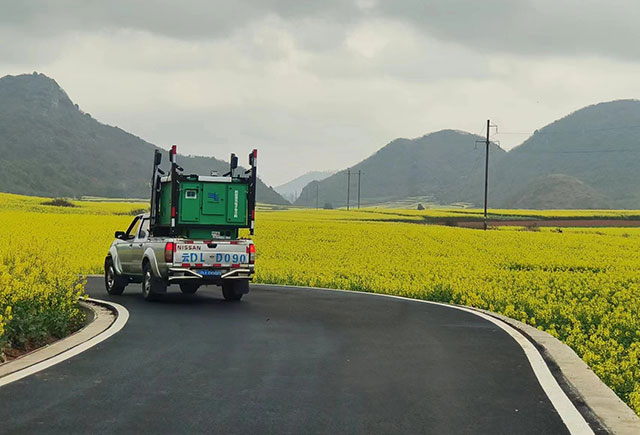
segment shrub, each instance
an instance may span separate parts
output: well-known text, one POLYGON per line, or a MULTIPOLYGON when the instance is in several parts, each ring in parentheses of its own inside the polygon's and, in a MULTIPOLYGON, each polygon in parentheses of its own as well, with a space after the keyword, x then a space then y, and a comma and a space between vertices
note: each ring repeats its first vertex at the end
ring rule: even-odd
POLYGON ((143 208, 139 208, 141 209, 134 209, 129 212, 128 215, 135 216, 141 214, 148 213, 149 211, 150 210, 143 208))
POLYGON ((452 218, 446 218, 443 223, 444 223, 445 226, 454 227, 458 226, 457 225, 457 223, 456 219, 452 218))
POLYGON ((42 202, 42 205, 54 206, 61 207, 78 207, 70 201, 66 199, 62 198, 56 198, 49 201, 42 202))

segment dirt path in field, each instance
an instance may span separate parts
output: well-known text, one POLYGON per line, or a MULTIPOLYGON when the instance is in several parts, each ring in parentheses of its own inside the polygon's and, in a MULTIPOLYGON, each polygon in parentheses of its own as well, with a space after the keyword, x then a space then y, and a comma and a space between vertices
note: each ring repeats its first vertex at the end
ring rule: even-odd
MULTIPOLYGON (((608 219, 556 219, 554 220, 492 220, 488 221, 488 226, 510 226, 533 227, 640 227, 640 220, 608 219)), ((483 221, 457 221, 453 226, 457 226, 467 228, 483 228, 483 221)), ((443 221, 442 225, 447 224, 443 221)))

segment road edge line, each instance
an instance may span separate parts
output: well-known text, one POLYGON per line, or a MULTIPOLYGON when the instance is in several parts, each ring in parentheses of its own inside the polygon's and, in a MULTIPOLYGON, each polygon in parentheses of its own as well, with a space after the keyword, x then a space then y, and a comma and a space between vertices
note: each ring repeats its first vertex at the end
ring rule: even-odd
POLYGON ((438 302, 380 293, 312 287, 278 285, 268 284, 252 284, 259 285, 281 287, 290 287, 304 289, 321 290, 337 292, 347 292, 353 294, 364 294, 407 301, 425 303, 468 312, 484 319, 494 324, 507 333, 523 350, 540 385, 571 434, 584 434, 595 433, 561 387, 551 372, 542 355, 534 345, 524 335, 504 321, 469 307, 438 302))
MULTIPOLYGON (((80 342, 50 356, 46 356, 45 358, 26 367, 9 373, 0 378, 0 387, 4 386, 46 369, 75 356, 87 350, 112 336, 121 330, 125 325, 129 318, 129 312, 125 307, 116 303, 90 298, 84 300, 87 300, 101 306, 105 306, 115 314, 115 319, 108 327, 80 342)), ((53 344, 64 344, 78 338, 77 333, 58 341, 53 344)), ((31 355, 36 356, 42 352, 46 352, 51 350, 48 346, 42 349, 34 351, 31 355)), ((86 331, 89 325, 83 329, 86 331)))
POLYGON ((640 417, 609 388, 577 354, 566 344, 544 331, 503 315, 479 308, 471 308, 478 311, 483 312, 508 324, 529 339, 537 348, 547 362, 555 366, 551 370, 557 372, 556 378, 561 385, 565 383, 565 393, 572 395, 580 405, 586 408, 591 415, 590 417, 600 423, 603 429, 611 433, 623 435, 633 435, 640 434, 640 417))

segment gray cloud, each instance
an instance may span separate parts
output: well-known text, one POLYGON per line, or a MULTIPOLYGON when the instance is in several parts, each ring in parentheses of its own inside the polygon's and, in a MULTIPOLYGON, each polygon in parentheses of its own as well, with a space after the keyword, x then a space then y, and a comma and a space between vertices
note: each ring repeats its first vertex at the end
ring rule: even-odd
POLYGON ((640 54, 636 42, 640 36, 640 3, 634 0, 607 1, 603 0, 490 0, 479 2, 472 0, 334 0, 312 1, 288 0, 238 0, 234 1, 186 0, 179 2, 168 0, 129 1, 125 0, 86 0, 82 2, 71 0, 35 0, 20 2, 0 0, 0 25, 13 26, 31 34, 53 35, 71 31, 107 31, 117 29, 140 30, 175 38, 200 39, 225 37, 244 28, 249 23, 270 16, 282 17, 301 37, 296 41, 308 49, 323 49, 340 44, 349 27, 372 17, 397 20, 412 24, 417 29, 442 40, 459 43, 489 52, 495 51, 520 54, 588 54, 636 59, 640 54))
POLYGON ((310 17, 334 22, 349 20, 358 9, 352 1, 325 0, 321 2, 289 0, 241 0, 237 1, 217 0, 185 0, 178 2, 170 0, 152 0, 140 1, 118 0, 87 0, 80 2, 73 0, 36 0, 21 2, 2 0, 0 4, 0 24, 15 26, 34 32, 44 34, 56 34, 68 31, 94 31, 125 28, 146 31, 161 35, 179 38, 204 38, 225 36, 248 23, 272 14, 289 19, 304 19, 310 17))
POLYGON ((488 0, 481 2, 465 0, 431 0, 427 2, 418 0, 380 2, 379 13, 386 16, 393 16, 412 23, 419 28, 444 40, 455 41, 465 45, 479 48, 487 52, 500 51, 520 54, 565 55, 588 54, 637 59, 640 55, 636 42, 640 36, 640 28, 637 24, 640 17, 640 3, 634 0, 607 1, 603 0, 488 0))

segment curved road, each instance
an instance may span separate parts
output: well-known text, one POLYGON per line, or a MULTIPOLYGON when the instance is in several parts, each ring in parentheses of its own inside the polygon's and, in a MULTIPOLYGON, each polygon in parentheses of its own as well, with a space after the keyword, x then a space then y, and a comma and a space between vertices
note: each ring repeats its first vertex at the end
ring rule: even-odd
POLYGON ((521 348, 510 336, 495 325, 473 314, 441 306, 344 292, 258 286, 241 303, 223 302, 218 286, 206 287, 193 296, 182 295, 174 285, 159 303, 147 303, 142 299, 138 284, 130 285, 122 296, 107 296, 100 279, 90 278, 86 289, 92 297, 118 302, 130 310, 130 319, 124 329, 104 342, 61 364, 0 388, 0 433, 186 433, 201 432, 255 434, 310 433, 559 434, 568 432, 539 385, 521 348))

